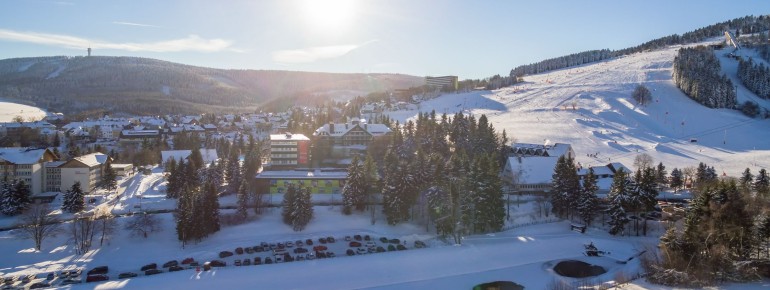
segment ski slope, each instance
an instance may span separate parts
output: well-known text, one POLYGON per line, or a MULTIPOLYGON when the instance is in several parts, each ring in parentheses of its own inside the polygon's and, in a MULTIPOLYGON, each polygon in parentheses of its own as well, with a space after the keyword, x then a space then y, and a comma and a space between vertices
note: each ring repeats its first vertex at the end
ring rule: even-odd
MULTIPOLYGON (((635 54, 581 66, 525 77, 525 82, 497 90, 444 95, 421 103, 419 109, 389 112, 391 117, 402 122, 415 117, 418 111, 453 114, 459 112, 476 115, 486 114, 493 125, 499 130, 506 129, 508 136, 519 142, 531 143, 558 142, 572 144, 577 156, 576 161, 584 165, 601 165, 618 160, 630 167, 636 154, 646 153, 665 164, 668 169, 696 166, 700 161, 715 167, 719 174, 738 176, 747 167, 753 170, 770 167, 770 120, 751 119, 734 110, 707 108, 691 100, 674 85, 671 77, 673 60, 681 46, 673 46, 665 49, 635 54), (645 86, 654 94, 652 103, 643 107, 637 106, 630 95, 639 83, 645 86), (586 156, 598 153, 596 158, 586 156)), ((735 60, 727 59, 717 52, 723 64, 723 70, 738 84, 739 101, 761 100, 760 106, 770 107, 770 103, 752 94, 735 79, 737 64, 735 60)))

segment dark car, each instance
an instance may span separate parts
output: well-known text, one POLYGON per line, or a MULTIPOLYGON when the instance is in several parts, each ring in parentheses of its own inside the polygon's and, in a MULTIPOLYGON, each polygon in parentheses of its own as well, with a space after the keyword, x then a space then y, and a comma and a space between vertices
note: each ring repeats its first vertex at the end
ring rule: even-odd
POLYGON ((241 266, 242 264, 240 259, 236 259, 235 261, 234 259, 234 266, 241 266))
POLYGON ((209 262, 212 267, 224 267, 226 266, 226 262, 219 260, 213 260, 209 262))
POLYGON ((305 243, 307 246, 312 246, 314 244, 312 239, 307 239, 306 238, 305 243))
POLYGON ((245 252, 244 251, 242 247, 238 247, 235 249, 235 253, 239 255, 241 255, 245 252))
POLYGON ((353 256, 355 255, 355 251, 352 249, 347 249, 346 254, 349 256, 353 256))
POLYGON ((405 245, 399 244, 396 246, 397 250, 401 251, 399 250, 406 250, 408 249, 404 246, 405 245))
POLYGON ((397 248, 393 245, 391 244, 387 246, 387 250, 390 251, 395 251, 396 249, 397 248))
POLYGON ((316 257, 320 259, 326 258, 326 256, 325 252, 316 252, 316 257))
POLYGON ((426 246, 426 244, 422 241, 416 240, 414 243, 415 248, 425 248, 426 246))
POLYGON ((64 280, 63 280, 60 285, 80 284, 82 281, 78 279, 73 279, 69 278, 64 280))
POLYGON ((250 247, 246 247, 244 250, 246 254, 252 254, 254 253, 254 249, 250 247))
POLYGON ((186 258, 182 260, 181 264, 184 265, 190 264, 194 262, 195 262, 193 258, 186 258))
POLYGON ((29 289, 34 289, 50 287, 51 285, 45 282, 38 282, 31 284, 29 287, 29 289))
POLYGON ((328 236, 330 237, 327 237, 327 242, 330 243, 334 243, 337 241, 333 238, 335 237, 328 236))
POLYGON ((107 276, 103 274, 91 274, 93 275, 88 275, 86 279, 86 282, 91 282, 104 281, 109 280, 108 276, 107 276))
POLYGON ((158 269, 149 269, 144 272, 146 276, 148 276, 162 273, 164 272, 158 269))
POLYGON ((119 279, 131 278, 139 276, 138 275, 138 274, 131 272, 123 272, 125 273, 120 273, 118 276, 119 279))
POLYGON ((265 248, 266 247, 260 246, 256 246, 254 247, 253 248, 254 252, 263 252, 265 248))
POLYGON ((302 240, 296 240, 294 244, 296 245, 294 246, 300 247, 304 246, 304 244, 302 240))
POLYGON ((357 234, 355 236, 354 234, 354 239, 357 241, 362 241, 362 236, 357 234))
POLYGON ((184 268, 180 266, 176 265, 175 266, 171 266, 168 271, 171 272, 181 271, 185 269, 184 268))
POLYGON ((349 241, 349 246, 352 247, 361 247, 361 243, 356 241, 351 241, 350 243, 349 241))
POLYGON ((174 260, 170 260, 172 261, 169 261, 163 264, 163 268, 168 268, 173 266, 177 266, 179 265, 178 261, 174 260))
POLYGON ((364 238, 365 241, 370 241, 371 239, 372 238, 368 235, 365 235, 364 238))
POLYGON ((313 249, 315 251, 326 251, 328 248, 326 246, 322 245, 316 245, 318 246, 314 246, 313 249))
POLYGON ((157 265, 156 263, 153 263, 149 264, 142 266, 140 270, 143 271, 149 270, 152 269, 157 269, 157 265))
POLYGON ((266 242, 261 242, 260 245, 260 247, 267 248, 269 248, 270 247, 268 243, 266 242))
POLYGON ((327 239, 322 237, 323 238, 319 238, 319 243, 324 244, 328 243, 327 242, 327 239))
POLYGON ((376 252, 379 253, 387 251, 381 246, 379 246, 376 248, 376 252))
POLYGON ((294 249, 294 253, 297 254, 303 253, 307 253, 309 251, 305 248, 300 248, 302 247, 294 249))
POLYGON ((108 273, 108 266, 99 266, 92 269, 87 272, 87 275, 102 274, 102 275, 108 273))
POLYGON ((333 252, 327 252, 326 254, 327 258, 332 258, 336 257, 336 254, 333 252))
POLYGON ((389 243, 394 244, 399 244, 402 242, 398 239, 391 239, 390 238, 389 243))
POLYGON ((251 264, 251 259, 244 259, 242 263, 243 266, 250 266, 251 264))
POLYGON ((255 257, 254 259, 254 263, 252 264, 256 265, 260 265, 262 264, 261 257, 255 257))
POLYGON ((388 243, 388 239, 386 237, 382 237, 378 240, 380 240, 380 242, 384 243, 388 243))
POLYGON ((265 264, 272 264, 273 262, 273 261, 270 257, 266 257, 265 260, 265 264))
POLYGON ((222 251, 219 253, 219 257, 221 258, 225 258, 228 257, 233 256, 233 253, 229 251, 222 251))

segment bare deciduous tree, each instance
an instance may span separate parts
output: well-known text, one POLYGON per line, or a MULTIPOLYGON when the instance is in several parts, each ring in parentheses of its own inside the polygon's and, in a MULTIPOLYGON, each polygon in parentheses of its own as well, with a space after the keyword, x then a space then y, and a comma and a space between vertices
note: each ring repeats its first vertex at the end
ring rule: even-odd
POLYGON ((109 239, 117 228, 117 221, 112 213, 108 210, 105 210, 96 212, 96 218, 98 226, 98 229, 101 234, 100 243, 101 247, 104 243, 105 239, 109 239))
POLYGON ((70 230, 72 242, 75 244, 77 253, 80 254, 84 254, 88 252, 92 244, 93 238, 96 232, 96 225, 94 217, 91 215, 84 215, 78 216, 71 222, 70 230))
POLYGON ((21 238, 34 240, 35 245, 35 249, 40 251, 43 240, 49 237, 53 237, 58 233, 59 225, 58 219, 51 215, 51 210, 48 204, 34 204, 21 214, 20 219, 22 226, 18 231, 21 238))
POLYGON ((124 229, 131 231, 133 235, 142 237, 147 238, 149 233, 157 232, 161 230, 161 226, 160 222, 154 215, 145 213, 137 213, 129 220, 124 229))
POLYGON ((652 167, 653 161, 654 161, 652 157, 648 154, 646 153, 642 153, 638 155, 634 158, 634 160, 633 165, 636 167, 637 171, 642 171, 643 169, 652 167))

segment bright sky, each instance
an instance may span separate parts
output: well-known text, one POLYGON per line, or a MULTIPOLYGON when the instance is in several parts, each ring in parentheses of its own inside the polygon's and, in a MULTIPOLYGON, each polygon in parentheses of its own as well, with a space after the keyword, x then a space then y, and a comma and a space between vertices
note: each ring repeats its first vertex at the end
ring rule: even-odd
POLYGON ((532 0, 528 1, 378 0, 237 0, 217 1, 187 0, 29 0, 23 1, 5 0, 0 2, 0 59, 57 55, 86 55, 86 47, 92 47, 94 55, 147 57, 200 66, 239 69, 264 69, 364 73, 384 72, 417 75, 457 75, 461 78, 484 78, 496 74, 507 75, 514 66, 585 50, 609 48, 618 49, 636 45, 652 39, 747 15, 770 14, 770 1, 750 0, 713 1, 709 0, 666 0, 620 1, 615 0, 571 1, 532 0))

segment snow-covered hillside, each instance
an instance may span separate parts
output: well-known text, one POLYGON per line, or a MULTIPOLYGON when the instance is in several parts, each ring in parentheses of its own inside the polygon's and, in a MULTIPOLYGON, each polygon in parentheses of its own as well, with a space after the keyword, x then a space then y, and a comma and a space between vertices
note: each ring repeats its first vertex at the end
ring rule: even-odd
POLYGON ((20 116, 26 121, 32 118, 36 120, 39 120, 46 116, 46 112, 39 108, 27 105, 8 102, 4 101, 0 99, 0 122, 11 122, 16 116, 20 116))
MULTIPOLYGON (((760 167, 770 167, 770 120, 751 119, 734 110, 707 108, 691 100, 673 85, 671 76, 673 60, 680 46, 673 46, 666 49, 640 53, 592 64, 525 77, 525 82, 497 90, 445 95, 419 104, 419 111, 451 114, 461 111, 479 116, 484 113, 498 130, 504 129, 519 142, 533 143, 552 142, 572 143, 577 155, 577 161, 584 165, 600 165, 619 160, 630 167, 635 156, 643 152, 664 163, 669 169, 696 166, 700 161, 715 167, 719 173, 736 176, 747 167, 755 171, 760 167), (636 106, 630 95, 638 84, 644 84, 653 94, 653 102, 645 107, 636 106), (596 158, 587 155, 599 153, 596 158)), ((734 77, 738 61, 723 58, 724 52, 716 52, 722 60, 724 72, 734 77)), ((402 122, 417 115, 417 110, 390 112, 391 117, 402 122)), ((739 101, 760 99, 736 82, 739 86, 739 101)), ((770 103, 764 101, 759 104, 768 108, 770 103)))

